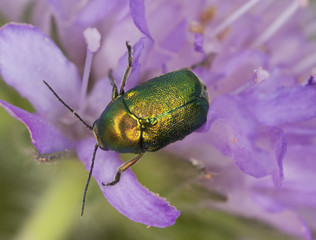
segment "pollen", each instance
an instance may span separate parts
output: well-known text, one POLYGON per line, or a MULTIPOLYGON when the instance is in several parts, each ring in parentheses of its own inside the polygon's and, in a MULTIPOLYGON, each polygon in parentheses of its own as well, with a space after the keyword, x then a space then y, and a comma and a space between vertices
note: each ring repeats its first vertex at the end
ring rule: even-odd
POLYGON ((236 142, 236 138, 233 138, 232 141, 232 143, 235 143, 236 142))
POLYGON ((209 23, 213 20, 216 15, 216 8, 213 6, 209 6, 211 7, 206 8, 202 13, 200 17, 200 20, 201 24, 205 25, 209 23))
POLYGON ((211 7, 206 8, 201 14, 199 18, 199 21, 193 25, 190 26, 189 29, 191 32, 203 34, 206 26, 213 20, 216 15, 216 8, 213 6, 209 6, 211 7))
POLYGON ((218 40, 223 40, 228 36, 230 32, 230 28, 228 27, 226 28, 222 31, 218 33, 216 37, 217 37, 218 40))
POLYGON ((203 27, 199 24, 196 26, 191 26, 189 27, 189 31, 193 32, 194 33, 198 33, 203 34, 204 32, 204 27, 203 27))
POLYGON ((209 173, 206 173, 205 175, 205 179, 209 179, 213 176, 209 173))

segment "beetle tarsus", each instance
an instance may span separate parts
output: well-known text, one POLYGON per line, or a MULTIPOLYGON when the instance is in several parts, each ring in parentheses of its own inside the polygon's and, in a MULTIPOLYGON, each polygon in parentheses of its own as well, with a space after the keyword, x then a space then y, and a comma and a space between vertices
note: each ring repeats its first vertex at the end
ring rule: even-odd
POLYGON ((121 173, 125 171, 133 165, 142 157, 144 153, 143 152, 141 153, 136 157, 128 161, 120 166, 117 171, 114 181, 111 182, 106 184, 104 183, 101 184, 104 186, 112 186, 116 184, 120 181, 121 173))
POLYGON ((115 178, 115 180, 111 182, 106 184, 102 183, 103 186, 113 186, 119 182, 120 181, 121 173, 122 172, 117 172, 115 178))

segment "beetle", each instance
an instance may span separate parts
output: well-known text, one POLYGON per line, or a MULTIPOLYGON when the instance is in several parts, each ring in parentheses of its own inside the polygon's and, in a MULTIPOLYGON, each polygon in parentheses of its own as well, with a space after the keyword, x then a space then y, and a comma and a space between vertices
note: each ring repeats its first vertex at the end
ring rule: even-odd
POLYGON ((112 92, 112 100, 94 123, 92 127, 83 120, 70 106, 66 104, 50 86, 47 82, 43 81, 60 102, 67 108, 89 129, 93 132, 97 142, 94 149, 89 173, 83 196, 81 216, 83 215, 86 196, 93 169, 95 157, 98 148, 105 150, 111 150, 120 153, 133 153, 138 154, 136 157, 126 162, 119 167, 113 181, 109 183, 101 183, 105 186, 112 186, 116 184, 120 181, 121 173, 125 171, 139 160, 146 151, 151 152, 156 151, 172 143, 182 139, 200 127, 206 122, 209 105, 209 101, 207 89, 200 79, 188 68, 182 69, 164 74, 149 80, 131 89, 125 93, 124 88, 132 67, 132 49, 130 44, 126 42, 128 53, 128 65, 122 80, 119 93, 110 70, 109 78, 113 87, 112 92))

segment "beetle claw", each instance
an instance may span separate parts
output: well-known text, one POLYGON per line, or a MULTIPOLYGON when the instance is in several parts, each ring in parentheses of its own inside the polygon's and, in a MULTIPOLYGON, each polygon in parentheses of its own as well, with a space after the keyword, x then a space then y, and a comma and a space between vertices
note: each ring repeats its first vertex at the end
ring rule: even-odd
POLYGON ((118 171, 115 177, 115 180, 106 184, 102 182, 102 185, 105 186, 113 186, 119 182, 120 181, 121 173, 119 172, 118 171))

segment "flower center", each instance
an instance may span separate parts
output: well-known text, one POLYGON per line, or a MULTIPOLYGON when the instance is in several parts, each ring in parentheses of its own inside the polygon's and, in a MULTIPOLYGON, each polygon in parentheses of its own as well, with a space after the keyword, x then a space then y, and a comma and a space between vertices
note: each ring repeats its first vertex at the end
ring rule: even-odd
POLYGON ((231 15, 227 18, 214 29, 212 29, 212 35, 215 36, 226 30, 231 24, 240 18, 250 9, 256 4, 262 0, 252 0, 250 1, 249 1, 240 7, 231 15))
POLYGON ((290 19, 297 10, 301 7, 303 7, 307 5, 307 1, 305 0, 293 0, 291 4, 284 10, 282 10, 281 14, 275 19, 265 31, 263 31, 261 35, 259 35, 257 39, 253 42, 252 47, 257 47, 261 45, 274 36, 276 32, 286 24, 288 19, 290 19))

